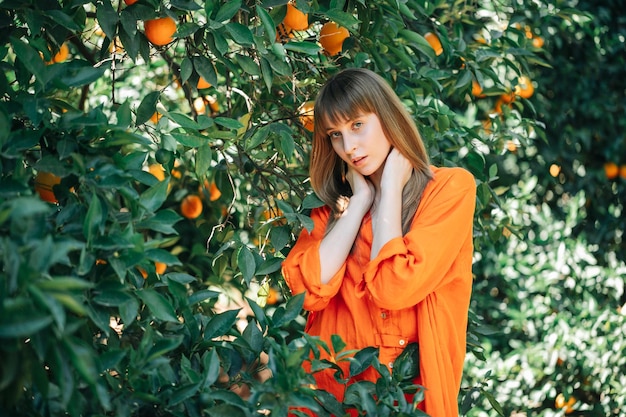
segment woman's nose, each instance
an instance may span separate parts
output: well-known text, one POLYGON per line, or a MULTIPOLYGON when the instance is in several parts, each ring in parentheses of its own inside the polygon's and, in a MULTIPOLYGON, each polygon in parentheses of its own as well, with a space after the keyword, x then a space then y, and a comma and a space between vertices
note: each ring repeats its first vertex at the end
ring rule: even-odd
POLYGON ((357 143, 353 135, 349 134, 344 134, 343 137, 343 141, 344 151, 346 154, 350 154, 354 152, 356 150, 357 144, 357 143))

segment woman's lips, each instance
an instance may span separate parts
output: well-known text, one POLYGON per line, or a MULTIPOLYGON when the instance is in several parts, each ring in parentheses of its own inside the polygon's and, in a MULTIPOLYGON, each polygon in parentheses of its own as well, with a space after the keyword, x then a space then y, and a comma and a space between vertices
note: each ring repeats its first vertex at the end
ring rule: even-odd
POLYGON ((352 159, 352 164, 357 167, 364 164, 366 159, 366 157, 358 157, 352 159))

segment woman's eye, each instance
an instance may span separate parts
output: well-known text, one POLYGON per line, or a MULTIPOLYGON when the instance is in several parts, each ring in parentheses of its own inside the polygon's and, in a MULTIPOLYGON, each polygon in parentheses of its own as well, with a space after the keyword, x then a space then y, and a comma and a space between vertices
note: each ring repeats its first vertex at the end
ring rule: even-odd
POLYGON ((329 135, 330 139, 335 139, 341 137, 341 133, 339 132, 331 132, 329 135))

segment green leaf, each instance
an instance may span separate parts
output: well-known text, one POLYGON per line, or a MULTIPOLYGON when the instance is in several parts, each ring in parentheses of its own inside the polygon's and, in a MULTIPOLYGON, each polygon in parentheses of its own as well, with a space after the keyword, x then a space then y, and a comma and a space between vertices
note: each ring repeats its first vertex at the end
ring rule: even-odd
POLYGON ((255 263, 254 257, 250 250, 247 246, 242 245, 239 250, 237 257, 238 268, 242 273, 245 282, 249 285, 255 273, 256 264, 255 263))
POLYGON ((137 110, 136 121, 136 125, 141 125, 147 122, 152 117, 156 110, 156 105, 158 101, 160 96, 160 92, 154 91, 149 93, 144 97, 139 106, 137 110))
POLYGON ((216 315, 212 317, 207 324, 204 333, 204 340, 210 340, 220 336, 224 335, 231 330, 238 319, 239 310, 229 310, 222 313, 216 315))
POLYGON ((261 57, 261 71, 267 90, 270 91, 273 83, 273 72, 271 66, 269 62, 266 57, 261 57))
POLYGON ((254 38, 252 33, 248 27, 236 22, 229 22, 225 27, 231 36, 234 42, 240 45, 245 46, 254 46, 254 38))
POLYGON ((245 126, 238 120, 232 118, 222 117, 218 117, 214 119, 215 123, 223 127, 234 130, 237 130, 245 126))
POLYGON ((192 60, 194 68, 200 76, 204 78, 206 81, 212 85, 216 85, 218 83, 217 76, 213 63, 205 56, 193 56, 192 60))
POLYGON ((195 165, 196 175, 200 178, 204 178, 207 174, 211 166, 212 160, 212 150, 210 145, 207 143, 197 148, 195 161, 195 165))
POLYGON ((137 291, 137 295, 148 307, 153 315, 157 320, 169 322, 174 322, 178 323, 179 321, 175 311, 173 307, 164 296, 152 289, 144 289, 137 291))
MULTIPOLYGON (((18 39, 14 38, 11 38, 11 45, 20 61, 30 73, 34 75, 38 83, 43 86, 47 82, 46 77, 46 67, 43 61, 40 57, 38 53, 34 48, 18 39)), ((26 90, 26 86, 24 86, 24 90, 26 90)))
POLYGON ((223 4, 217 12, 213 20, 222 23, 231 19, 239 10, 241 8, 242 2, 241 0, 234 0, 232 1, 228 1, 223 4))
POLYGON ((53 322, 53 317, 49 315, 38 314, 33 312, 32 313, 26 314, 21 313, 11 317, 3 317, 0 323, 0 338, 19 338, 32 336, 53 322))
POLYGON ((273 317, 275 326, 279 327, 287 323, 292 321, 298 317, 301 313, 304 302, 304 292, 299 294, 295 295, 289 299, 286 305, 280 305, 275 312, 273 317), (277 314, 280 310, 281 313, 277 315, 277 314))
POLYGON ((92 196, 91 200, 87 214, 83 223, 83 233, 86 239, 87 244, 90 245, 93 240, 97 235, 104 221, 103 213, 103 209, 100 201, 95 192, 92 196))
POLYGON ((46 280, 39 280, 34 284, 41 289, 47 291, 81 291, 92 288, 94 284, 79 278, 71 277, 53 277, 52 279, 46 280))
POLYGON ((169 177, 164 180, 158 182, 142 193, 139 199, 139 204, 146 210, 150 213, 154 213, 160 208, 167 198, 167 194, 169 185, 169 177))
POLYGON ((177 336, 165 337, 157 340, 150 348, 148 352, 146 357, 146 361, 150 361, 156 358, 163 356, 167 353, 172 351, 178 347, 183 341, 183 335, 175 335, 177 336))
POLYGON ((280 270, 283 259, 277 257, 273 257, 263 262, 256 271, 254 275, 260 276, 267 275, 280 270))
POLYGON ((269 13, 260 5, 257 3, 256 8, 257 15, 260 17, 263 26, 267 41, 271 43, 275 42, 276 38, 276 31, 275 24, 269 13))
POLYGON ((136 224, 138 230, 146 229, 156 231, 165 234, 178 234, 178 231, 174 227, 176 223, 184 218, 172 209, 166 209, 158 211, 152 216, 136 224))
POLYGON ((204 302, 204 301, 216 298, 219 296, 219 292, 214 291, 210 290, 200 290, 192 292, 188 299, 188 305, 192 306, 193 305, 204 302))
POLYGON ((307 55, 314 56, 318 54, 321 48, 318 44, 311 42, 307 42, 289 41, 284 46, 285 49, 293 52, 300 53, 307 55))
POLYGON ((109 1, 102 1, 96 8, 96 16, 99 24, 102 29, 109 39, 115 39, 116 31, 116 27, 119 20, 119 16, 109 1))
POLYGON ((293 136, 289 133, 281 130, 280 137, 280 146, 283 153, 287 159, 291 158, 295 149, 295 142, 293 136))
POLYGON ((95 364, 95 353, 82 340, 65 338, 63 340, 63 344, 70 360, 76 370, 85 381, 90 384, 94 384, 98 376, 97 368, 95 364))

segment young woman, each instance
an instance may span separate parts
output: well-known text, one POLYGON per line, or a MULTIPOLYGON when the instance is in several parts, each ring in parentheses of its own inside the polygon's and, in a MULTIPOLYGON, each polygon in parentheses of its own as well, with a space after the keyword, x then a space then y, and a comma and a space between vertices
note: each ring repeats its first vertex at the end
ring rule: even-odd
MULTIPOLYGON (((346 69, 333 76, 322 88, 315 103, 314 114, 315 122, 310 174, 313 189, 326 205, 311 212, 314 225, 311 233, 304 229, 283 264, 284 277, 293 294, 305 293, 304 309, 310 311, 305 331, 329 343, 332 335, 339 335, 347 345, 345 349, 360 349, 370 346, 378 347, 380 362, 389 366, 410 342, 419 344, 420 373, 415 382, 425 387, 425 399, 419 406, 429 415, 439 417, 458 416, 458 399, 466 347, 466 325, 472 285, 473 221, 476 185, 471 173, 461 168, 438 168, 431 165, 416 125, 393 90, 382 77, 366 69, 346 69)), ((318 387, 333 393, 341 402, 345 389, 328 371, 315 374, 318 387)), ((373 380, 379 375, 371 369, 358 377, 373 380)), ((348 363, 338 363, 348 375, 348 363)))

